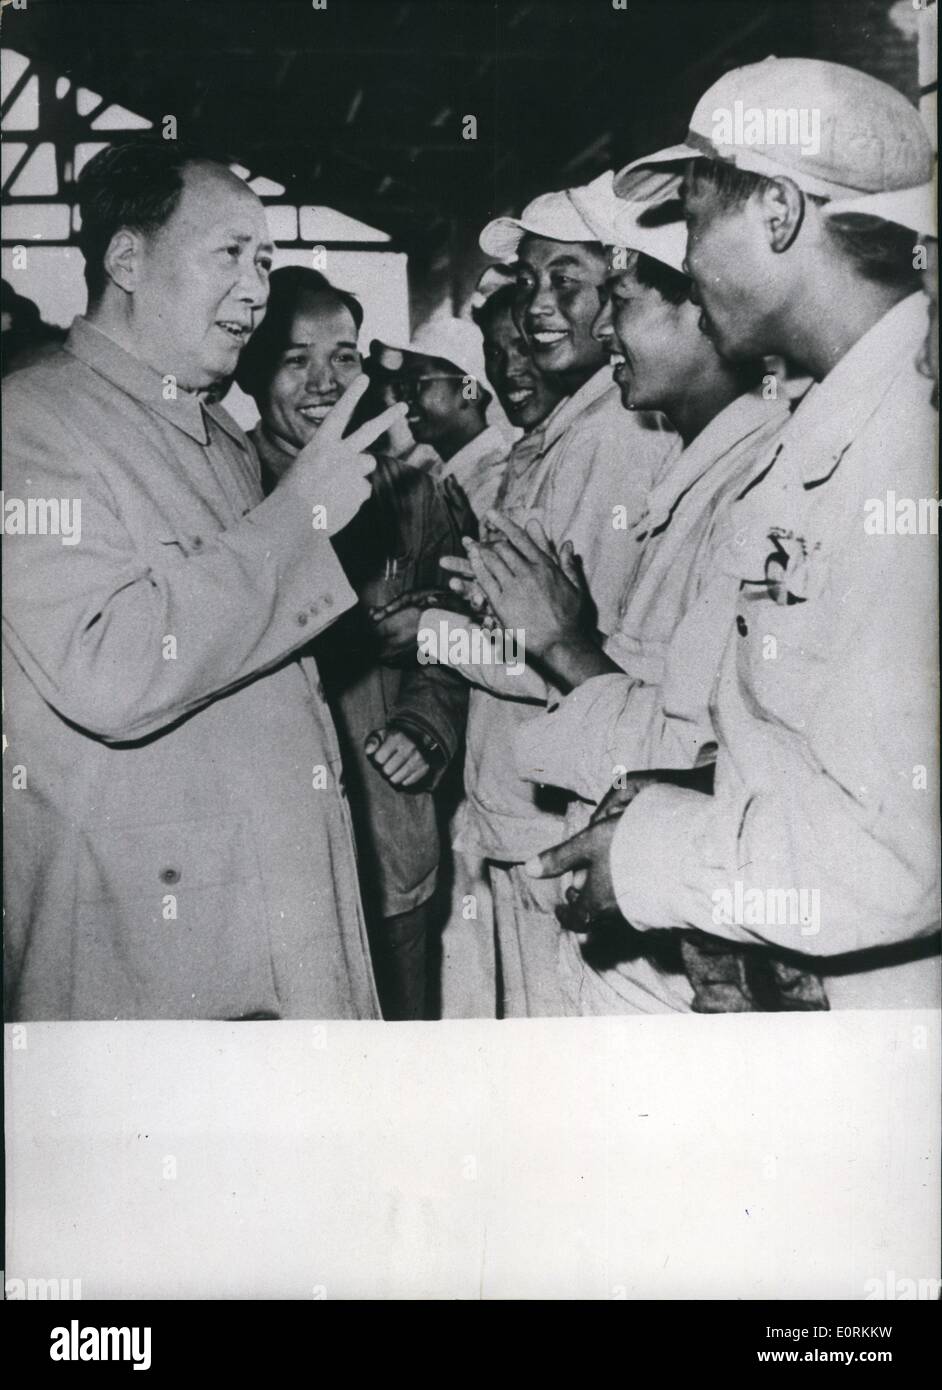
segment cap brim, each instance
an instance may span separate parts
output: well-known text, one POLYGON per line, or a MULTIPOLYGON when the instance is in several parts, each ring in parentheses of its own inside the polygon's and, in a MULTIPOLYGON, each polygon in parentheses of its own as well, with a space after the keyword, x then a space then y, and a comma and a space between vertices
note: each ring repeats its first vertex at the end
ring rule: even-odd
POLYGON ((935 190, 933 184, 927 183, 912 188, 889 191, 852 198, 836 199, 826 204, 823 210, 825 217, 845 214, 862 214, 900 225, 920 234, 938 238, 935 190))
POLYGON ((370 357, 378 361, 383 368, 393 372, 401 370, 405 357, 415 355, 410 348, 404 345, 388 343, 378 339, 372 339, 370 345, 370 357))
POLYGON ((479 245, 486 254, 501 262, 511 262, 515 260, 520 242, 527 231, 523 223, 516 219, 508 217, 499 217, 491 221, 484 227, 479 236, 479 245))
POLYGON ((702 158, 704 152, 687 143, 680 143, 634 160, 616 174, 613 183, 614 193, 620 198, 635 202, 655 202, 675 195, 683 165, 691 159, 702 158))
POLYGON ((650 203, 626 203, 624 212, 616 218, 615 228, 616 234, 615 245, 645 254, 681 273, 685 273, 683 265, 686 254, 687 238, 687 224, 680 219, 658 226, 646 226, 639 224, 639 217, 650 210, 650 203))

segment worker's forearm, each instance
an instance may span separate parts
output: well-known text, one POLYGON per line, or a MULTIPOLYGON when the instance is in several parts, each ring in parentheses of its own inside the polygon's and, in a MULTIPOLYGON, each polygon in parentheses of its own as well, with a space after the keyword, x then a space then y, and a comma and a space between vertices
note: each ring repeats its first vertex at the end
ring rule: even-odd
POLYGON ((575 641, 565 641, 552 643, 540 656, 539 662, 555 685, 561 690, 568 691, 597 676, 621 672, 620 667, 606 654, 597 640, 590 638, 580 638, 575 641))

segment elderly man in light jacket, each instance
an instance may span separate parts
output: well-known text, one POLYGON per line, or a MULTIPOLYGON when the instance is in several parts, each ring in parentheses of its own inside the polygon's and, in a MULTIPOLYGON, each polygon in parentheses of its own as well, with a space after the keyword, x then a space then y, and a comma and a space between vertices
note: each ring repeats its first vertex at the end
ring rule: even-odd
POLYGON ((241 350, 265 309, 271 250, 262 204, 228 169, 158 142, 105 149, 88 167, 79 186, 90 309, 75 322, 63 351, 7 379, 3 439, 7 497, 22 502, 27 524, 8 528, 5 546, 6 816, 5 853, 8 1016, 21 1019, 375 1017, 378 1011, 358 893, 355 861, 336 740, 313 661, 297 652, 356 601, 329 540, 368 497, 371 460, 360 452, 403 408, 394 408, 343 442, 340 435, 366 380, 352 388, 271 496, 263 501, 257 460, 238 426, 208 395, 233 373, 241 350), (71 502, 71 534, 28 524, 30 502, 44 502, 46 522, 71 502))

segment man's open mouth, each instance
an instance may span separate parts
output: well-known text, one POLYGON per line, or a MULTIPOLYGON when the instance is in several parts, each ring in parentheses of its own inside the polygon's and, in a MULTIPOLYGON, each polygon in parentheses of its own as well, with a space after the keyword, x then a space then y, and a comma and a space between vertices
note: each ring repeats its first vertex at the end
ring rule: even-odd
POLYGON ((297 412, 305 419, 313 423, 320 424, 333 407, 334 402, 326 404, 306 405, 297 407, 297 412))
POLYGON ((517 387, 507 391, 506 396, 508 403, 516 408, 520 408, 533 398, 535 394, 535 389, 528 387, 517 387))
POLYGON ((535 330, 530 335, 532 341, 542 347, 554 346, 565 338, 569 336, 567 330, 535 330))
POLYGON ((237 343, 241 345, 245 343, 250 335, 252 326, 234 321, 217 321, 216 326, 223 330, 237 343))

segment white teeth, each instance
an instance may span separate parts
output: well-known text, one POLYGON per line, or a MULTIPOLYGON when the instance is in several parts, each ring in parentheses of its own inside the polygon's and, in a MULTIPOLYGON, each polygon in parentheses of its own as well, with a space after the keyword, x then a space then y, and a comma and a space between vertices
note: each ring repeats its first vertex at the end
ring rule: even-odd
POLYGON ((306 418, 319 420, 324 418, 329 412, 332 407, 328 405, 323 406, 303 406, 298 408, 299 413, 306 418))
POLYGON ((613 353, 610 356, 610 362, 613 366, 620 364, 624 365, 626 363, 626 359, 623 354, 613 353))
POLYGON ((245 326, 231 321, 219 321, 218 326, 225 330, 231 335, 238 338, 242 338, 246 334, 246 330, 245 326))
POLYGON ((520 404, 531 397, 535 393, 530 389, 524 389, 509 392, 507 397, 510 402, 515 405, 520 404))
POLYGON ((539 331, 532 334, 533 339, 537 342, 543 344, 552 344, 557 342, 567 336, 566 331, 539 331))

